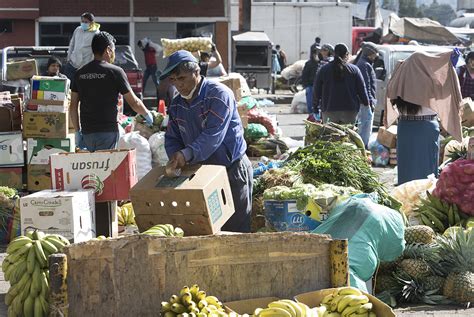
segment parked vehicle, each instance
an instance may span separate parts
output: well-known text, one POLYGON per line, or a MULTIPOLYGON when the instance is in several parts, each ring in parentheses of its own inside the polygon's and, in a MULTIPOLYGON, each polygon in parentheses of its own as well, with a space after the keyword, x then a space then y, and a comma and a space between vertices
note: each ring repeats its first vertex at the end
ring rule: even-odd
POLYGON ((379 52, 379 59, 374 63, 374 67, 376 75, 376 90, 377 104, 375 108, 374 119, 374 126, 382 125, 382 118, 385 100, 386 88, 389 81, 398 61, 405 60, 415 52, 420 51, 431 53, 442 53, 453 49, 445 46, 430 46, 408 45, 377 45, 379 52))
POLYGON ((374 27, 352 27, 352 54, 356 55, 359 49, 360 49, 361 45, 365 38, 371 34, 376 28, 374 27))

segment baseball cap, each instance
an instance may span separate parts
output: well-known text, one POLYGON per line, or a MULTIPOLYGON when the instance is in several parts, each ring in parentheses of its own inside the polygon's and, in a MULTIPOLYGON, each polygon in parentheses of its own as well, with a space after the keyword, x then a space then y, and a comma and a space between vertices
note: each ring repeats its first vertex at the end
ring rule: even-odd
POLYGON ((188 51, 184 50, 178 50, 169 56, 168 61, 168 62, 159 79, 162 80, 168 77, 173 70, 180 64, 184 62, 193 62, 198 63, 198 62, 194 56, 188 51))

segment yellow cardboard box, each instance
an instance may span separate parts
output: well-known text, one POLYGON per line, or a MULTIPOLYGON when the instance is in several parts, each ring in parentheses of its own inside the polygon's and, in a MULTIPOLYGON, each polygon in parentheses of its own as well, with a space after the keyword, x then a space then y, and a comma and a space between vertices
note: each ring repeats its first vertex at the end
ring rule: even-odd
POLYGON ((57 112, 35 112, 32 111, 28 112, 24 112, 23 123, 23 134, 24 138, 66 138, 69 131, 69 125, 68 112, 63 113, 57 112))

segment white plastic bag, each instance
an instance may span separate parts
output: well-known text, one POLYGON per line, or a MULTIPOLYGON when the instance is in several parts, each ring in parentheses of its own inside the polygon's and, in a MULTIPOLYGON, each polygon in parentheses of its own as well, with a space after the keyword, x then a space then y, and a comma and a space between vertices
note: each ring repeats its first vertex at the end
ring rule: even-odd
POLYGON ((149 143, 145 138, 141 136, 138 132, 134 131, 135 132, 127 133, 120 137, 118 148, 123 149, 136 149, 136 162, 138 181, 149 172, 152 168, 152 157, 149 143))
POLYGON ((307 113, 306 90, 302 90, 294 95, 294 96, 291 103, 291 113, 295 113, 299 114, 303 113, 307 113))
POLYGON ((297 78, 301 76, 304 66, 307 61, 308 60, 299 60, 292 64, 287 67, 281 71, 281 75, 284 79, 289 80, 293 78, 297 78))
POLYGON ((153 134, 148 140, 152 155, 152 162, 153 166, 158 165, 158 166, 162 166, 166 165, 169 159, 168 158, 165 148, 165 132, 160 132, 153 134))

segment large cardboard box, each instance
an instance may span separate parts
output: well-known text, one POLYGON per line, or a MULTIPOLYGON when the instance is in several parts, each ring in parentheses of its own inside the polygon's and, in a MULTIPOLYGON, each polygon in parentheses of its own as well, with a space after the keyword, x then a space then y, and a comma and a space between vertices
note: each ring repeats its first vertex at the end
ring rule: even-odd
POLYGON ((24 189, 23 188, 23 168, 21 167, 9 167, 7 168, 0 168, 0 186, 6 186, 20 190, 24 189))
POLYGON ((93 191, 89 190, 67 191, 45 190, 20 198, 21 224, 21 229, 22 233, 29 229, 36 228, 46 233, 55 234, 60 234, 76 243, 89 240, 95 237, 95 213, 94 196, 93 191))
POLYGON ((21 131, 17 131, 13 132, 0 132, 0 167, 24 166, 24 154, 23 141, 21 131))
POLYGON ((395 148, 396 148, 397 142, 397 127, 396 125, 392 125, 387 129, 384 127, 380 127, 378 131, 377 137, 377 141, 381 144, 385 146, 390 149, 395 148))
POLYGON ((225 306, 228 312, 234 312, 240 315, 247 314, 252 316, 257 308, 266 308, 268 304, 278 300, 281 298, 273 297, 262 297, 264 298, 259 298, 243 300, 230 302, 225 302, 225 306))
POLYGON ((217 233, 234 212, 234 205, 230 186, 225 166, 204 165, 185 167, 179 177, 165 177, 165 167, 159 166, 154 168, 133 187, 130 194, 135 214, 135 220, 141 232, 154 225, 161 223, 168 223, 182 228, 187 235, 205 235, 217 233))
POLYGON ((36 60, 32 59, 26 59, 28 60, 19 61, 7 62, 7 80, 29 79, 33 76, 38 74, 36 60))
POLYGON ((134 149, 132 150, 111 150, 92 152, 64 153, 51 154, 50 158, 52 181, 52 188, 59 190, 93 189, 96 194, 95 200, 99 202, 119 200, 128 200, 130 189, 137 183, 136 164, 136 153, 134 149))
MULTIPOLYGON (((303 303, 307 305, 311 308, 318 307, 325 296, 334 292, 337 288, 327 288, 329 289, 324 289, 316 291, 304 293, 295 296, 295 301, 303 303)), ((372 311, 378 316, 389 317, 395 317, 396 315, 390 307, 374 296, 370 295, 371 294, 363 293, 368 297, 370 301, 373 305, 372 311)))
POLYGON ((51 172, 49 164, 44 164, 36 165, 29 164, 27 167, 27 189, 30 191, 38 191, 47 189, 51 189, 51 172))
POLYGON ((64 113, 67 112, 69 104, 68 100, 46 100, 32 99, 28 101, 27 106, 27 110, 31 111, 46 112, 60 112, 64 113))
MULTIPOLYGON (((34 76, 31 80, 32 95, 35 91, 38 92, 52 92, 61 93, 65 95, 68 92, 70 83, 69 79, 65 78, 45 76, 34 76)), ((61 99, 53 98, 47 98, 47 95, 46 98, 38 98, 38 99, 61 100, 65 100, 65 98, 61 99)))
POLYGON ((68 138, 62 139, 55 139, 33 138, 27 138, 27 164, 49 164, 49 156, 56 153, 62 153, 73 152, 75 148, 75 139, 74 135, 70 134, 68 138))
POLYGON ((28 111, 24 112, 23 121, 23 136, 26 138, 65 138, 69 132, 68 127, 69 120, 68 119, 68 113, 50 112, 36 112, 28 111))

